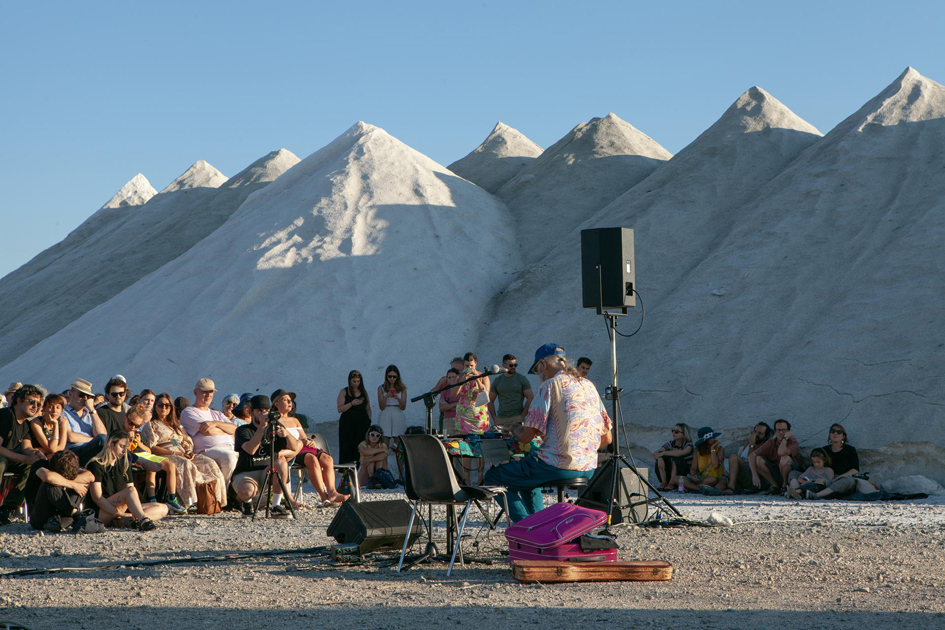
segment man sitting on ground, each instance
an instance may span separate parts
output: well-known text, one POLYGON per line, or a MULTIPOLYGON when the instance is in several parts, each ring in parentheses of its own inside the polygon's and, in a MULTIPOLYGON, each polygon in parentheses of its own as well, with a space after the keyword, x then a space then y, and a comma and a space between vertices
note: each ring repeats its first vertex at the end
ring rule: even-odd
POLYGON ((0 409, 0 477, 6 473, 13 473, 13 484, 0 507, 0 526, 10 524, 11 516, 22 504, 31 466, 36 462, 46 458, 41 451, 32 448, 29 420, 40 413, 45 392, 35 385, 24 385, 13 393, 10 407, 0 409))
POLYGON ((78 457, 72 451, 64 450, 54 454, 45 467, 37 468, 36 473, 42 482, 30 509, 30 525, 34 529, 55 533, 71 527, 75 532, 90 533, 98 533, 104 530, 104 525, 90 514, 82 516, 82 502, 94 477, 91 473, 79 467, 78 457))
POLYGON ((746 443, 739 451, 729 456, 729 472, 730 488, 725 490, 723 494, 732 494, 736 491, 748 490, 753 487, 751 470, 748 464, 748 458, 757 448, 765 443, 771 436, 772 430, 766 422, 759 422, 755 426, 746 443))
POLYGON ((235 448, 234 435, 237 427, 232 423, 219 411, 210 408, 215 390, 215 383, 210 378, 200 378, 194 388, 195 401, 193 405, 182 410, 180 416, 181 427, 192 437, 194 443, 193 452, 197 454, 205 454, 216 462, 222 472, 225 482, 229 484, 238 461, 238 456, 235 448))
POLYGON ((582 477, 591 478, 597 466, 597 453, 599 448, 609 445, 612 439, 611 421, 593 384, 580 376, 567 362, 564 350, 556 344, 545 344, 536 351, 534 363, 528 373, 539 373, 542 383, 523 426, 516 434, 520 442, 526 443, 540 434, 544 438, 537 457, 529 457, 488 470, 484 480, 487 485, 505 486, 508 490, 508 512, 512 521, 518 521, 542 509, 543 501, 540 488, 545 483, 582 477))
MULTIPOLYGON (((252 423, 237 428, 235 442, 239 457, 233 482, 233 487, 243 505, 243 516, 253 516, 253 502, 261 491, 266 491, 262 487, 271 456, 271 445, 274 449, 275 463, 282 481, 287 483, 289 471, 288 462, 303 445, 281 425, 276 427, 274 445, 269 438, 269 423, 270 399, 262 394, 251 398, 252 423)), ((272 476, 273 497, 271 511, 275 516, 288 516, 288 511, 282 504, 283 496, 281 488, 276 478, 272 476)))
POLYGON ((69 431, 66 448, 75 452, 79 459, 80 467, 85 467, 90 459, 99 453, 105 445, 107 432, 103 423, 97 412, 93 403, 95 396, 92 391, 90 382, 83 379, 78 378, 70 385, 67 404, 63 410, 63 415, 68 419, 69 431))
POLYGON ((753 453, 749 455, 748 461, 752 474, 752 484, 757 489, 762 489, 762 479, 769 485, 771 494, 785 493, 789 473, 793 470, 798 470, 800 465, 800 450, 798 442, 791 432, 791 424, 786 420, 780 419, 775 422, 775 436, 756 449, 753 453))

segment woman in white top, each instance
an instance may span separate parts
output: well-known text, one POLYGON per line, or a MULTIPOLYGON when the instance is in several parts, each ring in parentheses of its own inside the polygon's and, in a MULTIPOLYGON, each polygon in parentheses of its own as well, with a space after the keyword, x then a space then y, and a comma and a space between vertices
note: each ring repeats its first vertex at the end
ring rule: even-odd
MULTIPOLYGON (((397 366, 392 364, 385 371, 385 380, 378 388, 378 405, 381 411, 376 423, 383 431, 385 435, 391 438, 402 435, 406 432, 407 424, 404 412, 407 401, 407 394, 406 387, 402 381, 400 372, 397 366)), ((388 469, 392 471, 399 470, 395 454, 392 450, 388 460, 388 469)))
MULTIPOLYGON (((270 397, 272 407, 281 414, 280 422, 302 445, 295 457, 295 462, 304 464, 308 472, 310 480, 321 500, 321 506, 337 505, 349 499, 350 495, 339 493, 336 489, 335 484, 334 461, 332 457, 317 447, 315 441, 307 436, 304 428, 292 413, 293 402, 297 394, 279 388, 270 397)), ((299 503, 292 502, 294 508, 303 507, 299 503)))

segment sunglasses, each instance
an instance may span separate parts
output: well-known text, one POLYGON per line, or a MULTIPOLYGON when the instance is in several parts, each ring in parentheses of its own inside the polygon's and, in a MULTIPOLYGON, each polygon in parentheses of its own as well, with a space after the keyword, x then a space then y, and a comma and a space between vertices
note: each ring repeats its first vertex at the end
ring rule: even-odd
POLYGON ((396 379, 397 377, 397 375, 395 374, 394 374, 387 375, 387 378, 390 379, 396 379))
POLYGON ((126 421, 126 425, 132 427, 136 428, 136 429, 141 427, 143 423, 135 423, 128 421, 126 421))
POLYGON ((38 400, 26 400, 26 402, 27 406, 32 407, 38 407, 42 405, 42 401, 38 400))
POLYGON ((118 391, 114 392, 109 392, 109 395, 114 397, 118 397, 125 396, 127 392, 123 391, 118 391))
POLYGON ((163 402, 159 402, 154 405, 158 408, 171 408, 173 405, 171 403, 163 402))
POLYGON ((844 434, 844 431, 839 429, 831 429, 830 428, 829 433, 834 434, 844 434))
POLYGON ((516 363, 511 363, 508 365, 508 369, 512 369, 517 367, 519 365, 516 363))
POLYGON ((374 437, 378 438, 382 437, 382 435, 378 433, 374 432, 370 432, 372 433, 369 433, 369 437, 374 437))
POLYGON ((683 431, 675 429, 673 429, 672 432, 674 434, 682 434, 683 432, 683 431))

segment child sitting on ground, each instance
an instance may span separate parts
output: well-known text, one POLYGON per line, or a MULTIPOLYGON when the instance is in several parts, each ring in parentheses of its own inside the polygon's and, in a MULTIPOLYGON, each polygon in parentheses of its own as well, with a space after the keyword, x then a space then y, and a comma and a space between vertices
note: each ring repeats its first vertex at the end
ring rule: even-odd
POLYGON ((830 468, 831 462, 830 458, 824 449, 816 448, 811 453, 812 466, 802 473, 792 472, 789 476, 789 485, 786 491, 789 498, 800 499, 809 491, 815 493, 824 489, 834 478, 834 471, 830 468))
POLYGON ((358 483, 363 488, 367 486, 369 481, 378 469, 387 469, 387 461, 389 453, 389 448, 383 441, 383 429, 377 425, 372 425, 368 430, 363 441, 357 446, 360 454, 360 466, 358 472, 358 483))

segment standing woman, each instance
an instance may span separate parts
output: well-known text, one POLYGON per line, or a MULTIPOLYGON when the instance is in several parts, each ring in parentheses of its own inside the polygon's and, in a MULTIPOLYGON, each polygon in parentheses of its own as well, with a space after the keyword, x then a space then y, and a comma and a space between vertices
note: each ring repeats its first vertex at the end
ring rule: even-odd
POLYGON ((361 373, 355 369, 348 374, 347 387, 340 390, 337 399, 337 410, 341 415, 339 421, 339 463, 352 463, 357 461, 359 455, 358 446, 371 424, 371 410, 367 391, 364 387, 361 373))
POLYGON ((66 400, 59 394, 49 394, 45 398, 41 416, 36 417, 30 421, 31 438, 34 449, 42 452, 48 460, 54 453, 65 449, 69 430, 68 419, 62 415, 66 400))
MULTIPOLYGON (((407 425, 404 410, 406 406, 407 398, 406 387, 402 381, 400 372, 396 365, 391 364, 386 368, 384 382, 378 388, 378 403, 381 411, 376 424, 383 430, 384 434, 392 438, 402 435, 406 432, 407 425)), ((396 458, 396 454, 392 450, 388 462, 388 470, 399 470, 396 458)))
MULTIPOLYGON (((489 429, 489 417, 487 404, 476 405, 477 400, 488 402, 491 384, 487 376, 470 381, 460 386, 457 394, 456 417, 455 415, 458 433, 465 435, 481 435, 489 429)), ((457 380, 462 381, 481 374, 477 369, 477 357, 473 352, 468 352, 463 356, 464 368, 457 380)))
POLYGON ((175 464, 176 470, 178 495, 184 506, 189 507, 195 504, 197 498, 196 485, 216 481, 215 497, 222 507, 226 505, 226 486, 222 472, 214 460, 203 454, 197 455, 193 454, 193 442, 191 437, 182 429, 170 393, 161 393, 156 399, 150 419, 141 429, 141 438, 144 445, 155 455, 169 458, 175 464))

